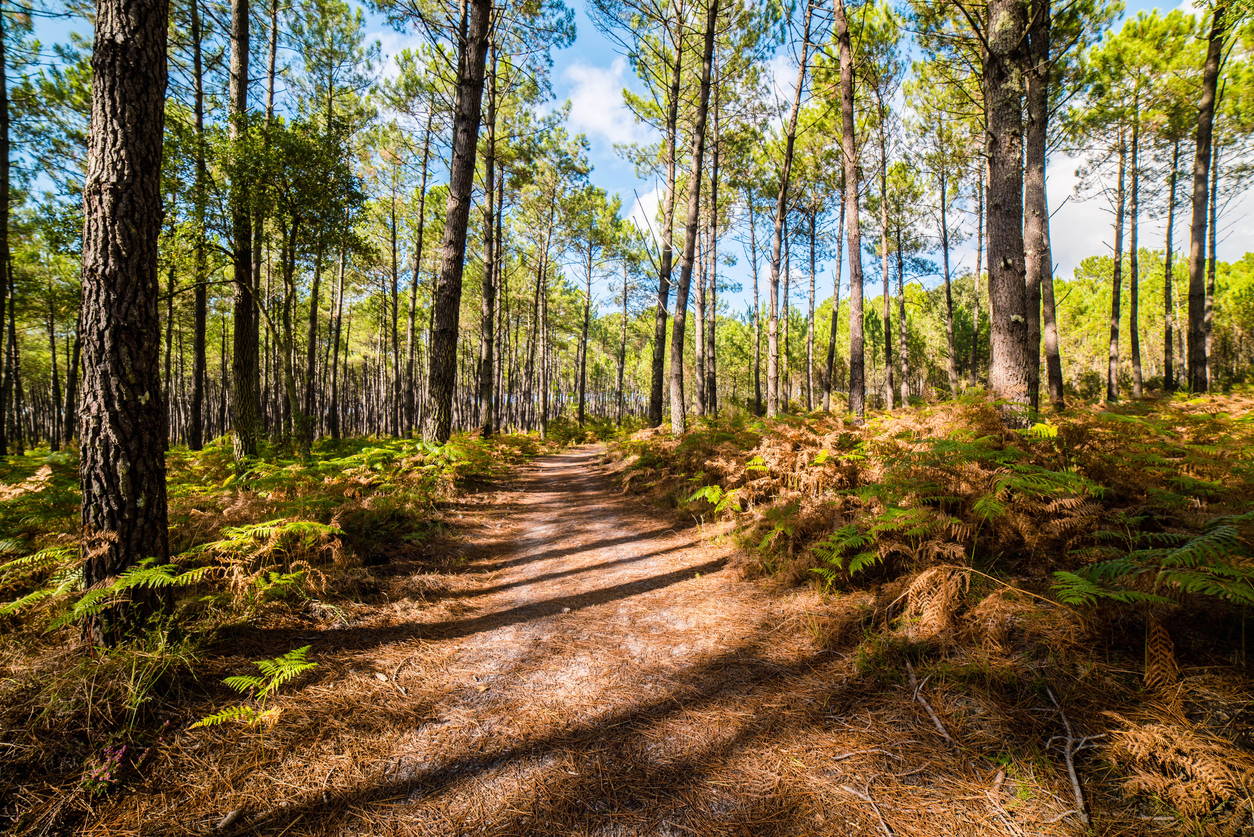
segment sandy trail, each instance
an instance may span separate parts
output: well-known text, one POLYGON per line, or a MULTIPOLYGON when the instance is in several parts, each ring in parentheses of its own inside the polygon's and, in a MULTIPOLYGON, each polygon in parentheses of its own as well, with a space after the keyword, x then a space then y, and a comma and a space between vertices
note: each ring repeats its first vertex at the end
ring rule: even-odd
MULTIPOLYGON (((313 643, 319 676, 290 697, 287 720, 273 732, 268 767, 225 751, 217 770, 220 791, 199 787, 198 821, 210 828, 229 806, 247 806, 240 834, 483 835, 814 835, 883 834, 875 809, 846 789, 871 790, 892 815, 897 834, 993 834, 1006 830, 993 811, 954 798, 965 772, 908 697, 852 673, 860 622, 837 652, 816 649, 808 628, 815 596, 805 592, 779 598, 741 580, 728 563, 736 551, 690 521, 621 494, 595 446, 538 459, 505 487, 467 496, 446 514, 460 556, 443 575, 410 563, 393 568, 387 601, 353 611, 347 624, 310 633, 275 631, 256 639, 271 648, 313 643)), ((160 791, 164 805, 176 805, 181 792, 167 786, 160 791)))

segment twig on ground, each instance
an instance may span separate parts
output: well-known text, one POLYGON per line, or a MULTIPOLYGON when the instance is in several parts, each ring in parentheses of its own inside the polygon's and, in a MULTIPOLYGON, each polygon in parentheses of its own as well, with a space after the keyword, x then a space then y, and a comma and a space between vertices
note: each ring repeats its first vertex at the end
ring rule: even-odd
POLYGON ((229 811, 218 823, 213 830, 218 832, 227 830, 234 824, 244 811, 244 807, 242 806, 229 811))
POLYGON ((896 837, 891 828, 887 823, 879 807, 873 798, 870 793, 870 784, 868 783, 864 792, 847 785, 840 785, 841 789, 854 796, 870 804, 877 815, 881 829, 887 837, 896 837))
POLYGON ((994 812, 1003 822, 1012 835, 1024 835, 1023 831, 1013 820, 1009 813, 1001 803, 999 798, 1006 774, 1004 769, 1000 769, 997 774, 992 786, 985 794, 994 812))
POLYGON ((937 714, 926 699, 922 696, 921 691, 922 686, 917 679, 911 663, 907 660, 906 665, 911 686, 913 690, 913 697, 924 707, 936 728, 943 738, 957 750, 957 744, 947 731, 937 714))
POLYGON ((1086 809, 1074 760, 1076 754, 1087 747, 1092 746, 1091 741, 1105 737, 1105 734, 1076 738, 1067 715, 1058 702, 1049 686, 1045 686, 1047 694, 1060 716, 1065 732, 1065 736, 1055 736, 1046 743, 1046 750, 1059 738, 1064 739, 1064 756, 1073 790, 1076 807, 1075 812, 1083 824, 1089 824, 1090 819, 1086 809))
POLYGON ((835 755, 831 760, 835 762, 842 761, 855 756, 867 754, 882 754, 901 761, 901 757, 886 750, 875 748, 877 749, 870 749, 854 751, 835 755))

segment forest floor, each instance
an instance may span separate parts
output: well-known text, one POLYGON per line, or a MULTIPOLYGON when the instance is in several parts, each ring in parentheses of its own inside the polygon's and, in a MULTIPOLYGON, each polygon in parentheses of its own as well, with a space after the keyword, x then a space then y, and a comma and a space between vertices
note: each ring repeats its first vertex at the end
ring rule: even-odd
MULTIPOLYGON (((726 532, 622 494, 600 447, 585 446, 537 459, 504 483, 463 494, 444 510, 445 534, 421 556, 399 556, 372 570, 384 585, 374 601, 344 606, 318 626, 256 625, 228 637, 213 655, 224 675, 249 673, 248 661, 309 643, 318 666, 271 698, 281 713, 269 728, 225 725, 183 735, 163 747, 138 783, 95 804, 78 833, 635 835, 1086 834, 1074 813, 1072 790, 1059 748, 1045 752, 1047 738, 1062 731, 1055 711, 1032 700, 1010 708, 927 684, 912 689, 904 674, 865 676, 861 630, 846 631, 843 645, 816 624, 831 624, 834 607, 862 613, 874 596, 851 593, 834 602, 802 588, 782 594, 740 577, 740 557, 726 532), (1000 764, 974 758, 970 741, 992 736, 1008 754, 1000 764), (946 718, 948 743, 928 713, 946 718)), ((1099 833, 1141 833, 1148 823, 1108 818, 1099 833)))

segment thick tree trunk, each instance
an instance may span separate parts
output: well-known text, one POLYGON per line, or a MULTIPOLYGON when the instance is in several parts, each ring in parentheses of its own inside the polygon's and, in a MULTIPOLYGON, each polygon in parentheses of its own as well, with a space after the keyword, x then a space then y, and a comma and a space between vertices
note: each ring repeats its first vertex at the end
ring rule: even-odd
POLYGON ((452 406, 457 370, 457 346, 467 230, 473 186, 492 4, 490 0, 469 0, 469 19, 463 24, 459 50, 459 77, 453 124, 453 137, 446 219, 434 305, 434 326, 430 351, 430 370, 428 378, 428 409, 423 428, 424 440, 441 444, 448 441, 452 428, 452 406))
MULTIPOLYGON (((776 416, 780 409, 781 364, 779 340, 779 282, 790 178, 795 146, 796 130, 808 63, 811 28, 815 1, 808 0, 804 16, 802 50, 793 100, 786 129, 784 154, 774 220, 774 233, 770 269, 770 308, 768 316, 768 361, 767 416, 776 416)), ((788 299, 785 293, 784 312, 787 317, 788 299)))
POLYGON ((1217 95, 1217 85, 1227 24, 1227 4, 1219 3, 1214 7, 1198 107, 1198 120, 1191 200, 1192 212, 1189 265, 1188 384, 1194 394, 1208 391, 1206 344, 1206 263, 1205 248, 1207 228, 1208 194, 1212 147, 1213 124, 1217 95))
MULTIPOLYGON (((84 372, 80 434, 81 520, 85 586, 90 589, 111 583, 121 572, 147 558, 165 565, 169 557, 163 433, 165 417, 158 367, 159 339, 157 251, 162 214, 160 183, 167 63, 167 0, 99 0, 96 7, 92 76, 92 110, 88 163, 83 192, 85 218, 82 256, 84 372)), ((87 619, 86 631, 93 644, 112 644, 166 604, 164 595, 138 587, 130 589, 130 603, 113 606, 87 619)))
POLYGON ((1173 235, 1175 219, 1176 198, 1180 151, 1180 142, 1178 138, 1173 144, 1173 153, 1171 169, 1168 178, 1168 207, 1165 248, 1164 289, 1164 387, 1167 392, 1174 392, 1176 388, 1174 357, 1175 353, 1173 339, 1177 326, 1173 301, 1173 235))
POLYGON ((835 24, 838 43, 840 75, 843 167, 844 177, 844 211, 847 217, 847 252, 849 256, 850 284, 850 300, 849 409, 860 422, 865 416, 864 343, 863 332, 863 280, 858 193, 858 160, 855 126, 854 68, 851 41, 844 0, 834 0, 835 24))
POLYGON ((676 290, 675 314, 673 318, 670 375, 671 428, 674 435, 684 434, 686 427, 683 368, 686 311, 694 261, 700 211, 700 198, 707 115, 709 102, 717 19, 720 0, 708 0, 699 95, 693 129, 693 140, 684 249, 682 256, 679 285, 676 290))
POLYGON ((1122 270, 1124 221, 1125 211, 1126 149, 1121 126, 1119 138, 1116 198, 1115 237, 1111 311, 1109 330, 1109 361, 1108 365, 1106 401, 1116 401, 1119 394, 1118 374, 1120 361, 1119 348, 1119 334, 1121 313, 1122 270))
MULTIPOLYGON (((1032 0, 1024 74, 1026 85, 1026 109, 1024 223, 1028 357, 1028 395, 1032 411, 1039 410, 1042 322, 1041 302, 1046 292, 1052 297, 1052 251, 1050 245, 1046 187, 1049 105, 1051 10, 1050 0, 1032 0)), ((1056 402, 1061 394, 1055 396, 1051 381, 1051 401, 1056 402)), ((1056 328, 1054 340, 1056 352, 1056 328)))
POLYGON ((983 70, 989 164, 988 205, 989 291, 992 329, 990 383, 993 396, 1006 404, 1004 415, 1008 424, 1017 425, 1026 422, 1025 408, 1029 406, 1029 354, 1023 230, 1023 165, 1021 89, 1016 71, 1027 18, 1024 0, 990 0, 988 7, 988 49, 983 70))
POLYGON ((683 3, 680 1, 674 23, 673 50, 675 55, 669 92, 665 139, 666 147, 666 192, 661 240, 659 279, 655 315, 654 341, 651 368, 651 385, 649 423, 651 427, 659 427, 663 421, 664 397, 666 329, 673 262, 673 233, 677 180, 678 113, 682 75, 683 35, 683 3))
POLYGON ((1138 262, 1139 170, 1139 113, 1133 112, 1130 183, 1130 223, 1129 260, 1130 323, 1129 330, 1133 383, 1132 397, 1139 400, 1143 393, 1142 368, 1139 335, 1139 266, 1138 262))
POLYGON ((201 23, 198 0, 191 0, 190 6, 193 59, 194 114, 196 135, 195 176, 193 195, 196 228, 193 257, 194 305, 193 358, 190 426, 188 430, 188 446, 193 451, 202 450, 204 442, 204 412, 207 366, 206 349, 208 260, 206 234, 207 190, 208 186, 204 124, 204 90, 201 23))
MULTIPOLYGON (((234 326, 232 366, 233 390, 234 457, 237 463, 258 455, 259 391, 259 322, 254 291, 256 278, 252 276, 252 244, 250 204, 242 174, 237 172, 231 183, 230 208, 232 224, 234 299, 233 304, 234 326)), ((231 0, 230 69, 230 133, 233 141, 240 141, 248 109, 247 101, 249 52, 249 0, 231 0)))

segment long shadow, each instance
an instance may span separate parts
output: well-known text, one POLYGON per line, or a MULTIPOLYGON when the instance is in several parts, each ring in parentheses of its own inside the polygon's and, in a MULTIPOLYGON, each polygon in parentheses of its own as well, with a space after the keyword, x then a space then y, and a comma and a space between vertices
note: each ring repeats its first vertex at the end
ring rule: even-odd
MULTIPOLYGON (((494 586, 462 591, 450 591, 442 595, 441 598, 474 598, 511 589, 527 586, 545 581, 568 577, 642 561, 662 555, 690 548, 694 544, 690 542, 630 557, 612 560, 562 571, 548 573, 494 586)), ((604 547, 594 546, 588 547, 588 551, 595 551, 604 547)))
POLYGON ((518 557, 486 564, 475 563, 466 567, 466 572, 476 574, 493 572, 508 568, 562 557, 586 551, 590 551, 652 538, 668 533, 680 533, 681 529, 672 526, 659 528, 645 532, 601 540, 590 544, 552 549, 540 552, 524 554, 518 557))
MULTIPOLYGON (((606 819, 613 819, 616 809, 656 806, 660 797, 677 798, 667 788, 695 788, 711 768, 750 745, 793 729, 822 725, 822 709, 817 704, 802 712, 799 720, 783 728, 774 713, 762 713, 749 719, 742 729, 663 766, 640 758, 646 731, 679 712, 706 709, 721 701, 741 703, 764 690, 776 696, 820 668, 836 664, 832 655, 821 651, 784 666, 759 658, 756 640, 710 659, 693 668, 687 681, 665 695, 603 715, 597 719, 491 750, 468 753, 407 779, 364 782, 332 792, 311 791, 261 822, 242 823, 232 834, 251 832, 277 835, 287 833, 299 820, 309 816, 326 833, 337 833, 352 818, 366 818, 361 806, 401 798, 428 799, 474 777, 513 763, 533 762, 555 750, 578 753, 585 761, 609 759, 615 771, 627 794, 608 792, 601 775, 583 776, 569 784, 558 797, 569 808, 581 804, 583 819, 589 815, 587 800, 599 796, 606 802, 606 819)), ((531 813, 517 812, 519 829, 495 833, 559 833, 545 830, 550 823, 530 821, 531 813)), ((848 692, 843 701, 851 702, 866 687, 860 682, 845 680, 839 689, 848 692)))
MULTIPOLYGON (((710 574, 721 570, 726 564, 726 557, 683 568, 667 573, 578 594, 556 597, 470 618, 436 623, 413 623, 401 626, 346 628, 326 631, 317 635, 315 651, 319 653, 352 649, 359 650, 414 639, 438 640, 455 639, 515 624, 520 624, 564 612, 570 612, 651 592, 691 579, 697 574, 710 574)), ((271 643, 290 642, 297 635, 308 636, 309 632, 285 628, 269 630, 249 627, 248 639, 272 648, 271 643)))

